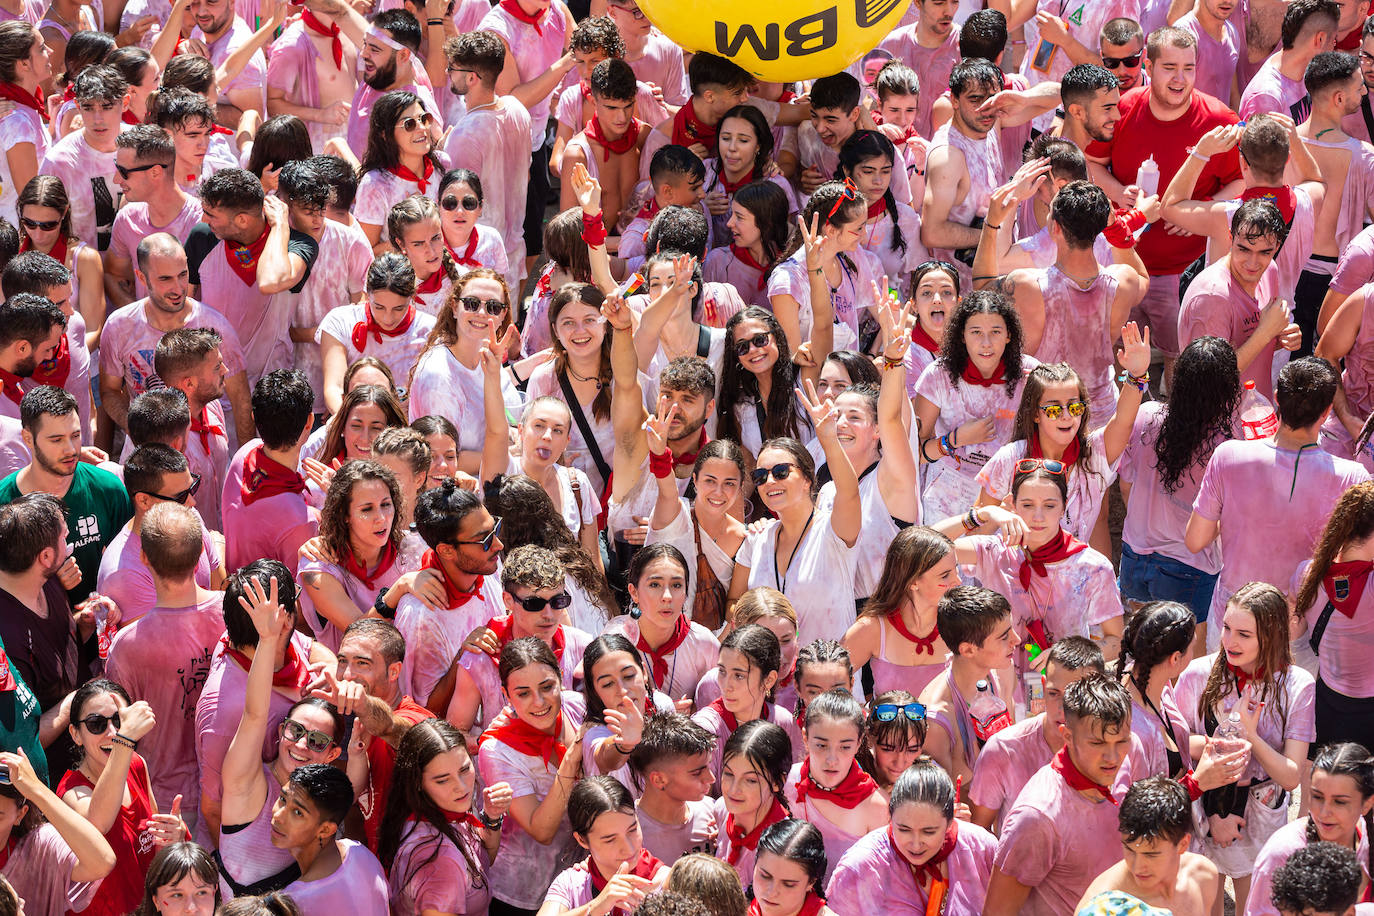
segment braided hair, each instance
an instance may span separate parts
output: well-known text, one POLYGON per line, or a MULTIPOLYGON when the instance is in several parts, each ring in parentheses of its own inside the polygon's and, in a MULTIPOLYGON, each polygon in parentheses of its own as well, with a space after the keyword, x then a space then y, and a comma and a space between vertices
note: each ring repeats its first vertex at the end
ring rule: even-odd
MULTIPOLYGON (((858 130, 847 139, 839 151, 839 162, 835 175, 836 180, 853 179, 854 170, 863 162, 877 158, 884 158, 896 169, 896 156, 894 144, 880 131, 858 130)), ((900 229, 896 201, 890 182, 883 195, 886 212, 893 224, 891 247, 894 251, 905 253, 908 247, 900 229)))
POLYGON ((1169 659, 1173 654, 1187 651, 1193 639, 1196 623, 1194 613, 1183 605, 1172 601, 1156 601, 1145 605, 1130 620, 1125 629, 1116 666, 1117 678, 1128 677, 1142 697, 1146 697, 1151 674, 1154 668, 1169 659), (1132 664, 1128 675, 1126 669, 1128 658, 1132 664))

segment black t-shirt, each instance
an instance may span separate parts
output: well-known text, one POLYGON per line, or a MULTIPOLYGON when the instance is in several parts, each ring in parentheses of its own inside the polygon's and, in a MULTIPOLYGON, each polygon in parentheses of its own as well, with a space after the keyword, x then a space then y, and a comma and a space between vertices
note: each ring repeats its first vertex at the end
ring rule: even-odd
POLYGON ((42 618, 7 591, 0 589, 0 635, 10 663, 32 690, 42 709, 46 710, 58 703, 80 683, 78 671, 76 633, 73 611, 59 580, 54 576, 44 584, 44 594, 48 610, 46 618, 42 618))
MULTIPOLYGON (((184 247, 187 256, 190 284, 201 285, 199 270, 204 260, 220 241, 207 224, 199 222, 191 229, 184 247)), ((317 259, 319 250, 317 241, 306 233, 291 228, 288 241, 288 252, 300 256, 307 266, 300 280, 289 292, 299 293, 309 278, 313 263, 317 259)))

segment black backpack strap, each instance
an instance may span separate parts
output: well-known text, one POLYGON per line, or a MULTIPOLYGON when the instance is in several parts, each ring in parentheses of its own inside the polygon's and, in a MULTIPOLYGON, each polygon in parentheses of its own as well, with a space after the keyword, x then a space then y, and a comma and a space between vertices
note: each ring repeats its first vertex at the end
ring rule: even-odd
POLYGON ((1326 629, 1335 610, 1334 604, 1328 600, 1313 627, 1309 639, 1309 644, 1314 654, 1319 654, 1319 645, 1326 629))
POLYGON ((603 480, 609 481, 611 476, 611 467, 604 457, 580 403, 565 372, 559 372, 557 376, 559 384, 574 420, 587 446, 589 453, 603 480))
POLYGON ((706 325, 698 325, 698 337, 696 349, 696 355, 703 359, 709 359, 710 343, 710 335, 706 325))

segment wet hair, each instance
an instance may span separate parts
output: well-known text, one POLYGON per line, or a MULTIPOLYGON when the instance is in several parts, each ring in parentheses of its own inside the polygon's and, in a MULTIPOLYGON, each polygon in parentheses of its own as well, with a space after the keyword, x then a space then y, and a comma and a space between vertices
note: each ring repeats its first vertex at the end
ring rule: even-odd
POLYGON ((729 90, 740 91, 747 90, 755 81, 755 77, 742 67, 723 57, 705 52, 699 52, 692 55, 687 67, 687 73, 691 95, 698 96, 708 90, 729 90))
POLYGON ((1337 501, 1312 552, 1312 561, 1305 574, 1294 602, 1296 616, 1301 617, 1314 605, 1324 579, 1338 555, 1347 545, 1365 541, 1374 536, 1374 482, 1367 481, 1349 487, 1337 501))
POLYGON ((63 264, 47 254, 34 250, 19 253, 7 263, 0 272, 0 292, 7 298, 22 292, 46 297, 46 293, 70 281, 72 274, 63 264))
POLYGON ((1249 117, 1239 142, 1240 155, 1254 173, 1259 177, 1275 179, 1275 183, 1282 183, 1282 175, 1289 158, 1290 146, 1287 131, 1278 121, 1264 113, 1258 113, 1249 117))
POLYGON ((277 369, 268 373, 258 380, 252 391, 253 417, 258 434, 267 448, 281 450, 295 448, 313 415, 314 393, 305 374, 295 369, 277 369))
POLYGON ((1082 377, 1067 362, 1037 365, 1028 373, 1014 422, 1011 442, 1027 440, 1038 433, 1036 418, 1040 415, 1039 402, 1050 385, 1068 383, 1077 385, 1076 398, 1084 402, 1085 408, 1081 416, 1076 438, 1079 456, 1074 469, 1092 473, 1092 447, 1087 436, 1093 412, 1082 377))
POLYGON ((191 874, 201 882, 213 888, 215 907, 219 907, 221 900, 219 883, 220 873, 212 854, 195 842, 183 841, 170 844, 159 849, 149 865, 144 881, 144 893, 142 901, 131 916, 158 916, 158 910, 153 898, 160 888, 178 883, 191 874))
POLYGON ((1103 232, 1112 220, 1112 204, 1102 189, 1089 181, 1071 181, 1056 193, 1051 203, 1050 218, 1059 228, 1070 248, 1080 250, 1091 248, 1097 236, 1103 232))
POLYGON ((584 53, 591 52, 601 52, 608 58, 623 58, 625 51, 624 42, 614 21, 608 14, 597 17, 584 19, 575 26, 569 38, 570 50, 584 53))
POLYGON ((835 688, 818 695, 807 707, 804 718, 804 725, 808 731, 823 721, 847 722, 854 726, 857 736, 862 737, 865 730, 865 709, 847 688, 835 688))
POLYGON ((211 127, 214 123, 214 111, 202 93, 180 86, 174 87, 167 81, 177 67, 200 66, 213 78, 213 67, 207 60, 196 55, 185 54, 172 58, 162 76, 162 88, 150 96, 148 103, 148 116, 146 121, 173 133, 195 127, 211 127))
MULTIPOLYGON (((883 158, 892 166, 896 161, 896 153, 892 141, 880 131, 856 130, 842 145, 838 155, 839 164, 836 171, 836 179, 852 178, 854 170, 860 164, 871 159, 883 158)), ((883 194, 885 213, 892 219, 892 235, 890 246, 893 251, 906 252, 908 247, 898 224, 899 216, 895 197, 889 183, 883 194)))
POLYGON ((920 95, 920 80, 918 74, 910 67, 900 61, 894 59, 882 67, 873 83, 873 89, 881 104, 893 96, 903 96, 920 95))
POLYGON ((347 390, 344 394, 339 408, 330 419, 319 457, 326 462, 345 457, 346 449, 344 438, 345 431, 354 411, 365 405, 372 405, 380 410, 388 428, 398 428, 407 426, 406 412, 393 392, 387 388, 369 384, 362 384, 347 390))
POLYGON ((1270 903, 1281 913, 1297 914, 1318 913, 1345 914, 1357 905, 1363 875, 1354 851, 1337 843, 1316 841, 1299 848, 1272 874, 1270 903))
POLYGON ((984 587, 962 585, 949 588, 941 598, 937 607, 937 627, 947 646, 957 655, 961 646, 967 643, 979 648, 991 636, 999 624, 1011 616, 1011 607, 1006 598, 997 592, 984 587))
MULTIPOLYGON (((1345 776, 1353 781, 1363 803, 1368 801, 1374 794, 1374 758, 1364 746, 1353 742, 1326 744, 1319 748, 1312 764, 1312 772, 1321 771, 1332 776, 1345 776)), ((1315 824, 1309 818, 1304 836, 1309 845, 1319 840, 1315 824)), ((1374 829, 1374 810, 1363 815, 1366 838, 1374 829)), ((1374 848, 1370 852, 1366 868, 1374 868, 1374 848)))
POLYGON ((62 310, 45 297, 30 293, 18 293, 7 298, 0 306, 0 348, 7 347, 19 340, 28 341, 35 349, 47 339, 55 327, 66 328, 67 320, 62 310))
MULTIPOLYGON (((658 712, 646 718, 640 742, 630 753, 628 763, 631 771, 642 789, 651 771, 660 763, 708 753, 716 746, 717 736, 687 716, 672 710, 658 712)), ((590 669, 584 662, 584 683, 590 680, 590 669)))
POLYGON ((751 766, 762 775, 772 792, 774 799, 790 811, 783 789, 792 763, 792 751, 791 740, 782 727, 762 719, 755 719, 740 725, 725 743, 722 753, 722 766, 734 757, 745 757, 751 766))
POLYGON ((635 799, 626 787, 610 775, 598 775, 584 778, 578 781, 570 793, 567 805, 567 816, 573 832, 580 835, 585 840, 589 839, 597 818, 606 813, 621 813, 636 816, 635 799))
POLYGON ((206 58, 191 54, 181 54, 172 58, 163 69, 158 90, 153 93, 151 98, 160 100, 165 92, 186 91, 205 101, 208 109, 215 110, 208 102, 208 94, 215 81, 215 66, 206 58))
POLYGON ((1154 443, 1155 467, 1165 492, 1171 494, 1177 492, 1191 471, 1200 471, 1218 443, 1231 438, 1242 390, 1234 351, 1229 341, 1213 336, 1202 336, 1190 342, 1176 361, 1172 389, 1173 395, 1161 412, 1162 417, 1154 443))
MULTIPOLYGON (((749 668, 756 669, 759 682, 762 683, 770 673, 777 674, 781 671, 782 657, 780 642, 774 632, 759 624, 747 624, 734 629, 721 641, 720 650, 731 649, 743 654, 747 660, 749 668)), ((770 688, 764 699, 765 705, 773 699, 775 688, 770 688)))
POLYGON ((1331 363, 1321 357, 1307 356, 1289 362, 1282 368, 1274 388, 1277 414, 1281 424, 1291 429, 1304 429, 1317 423, 1331 406, 1340 383, 1340 374, 1331 363))
POLYGON ((890 816, 905 804, 926 804, 938 811, 948 821, 954 819, 956 801, 953 781, 947 772, 928 756, 922 756, 901 774, 892 788, 888 806, 890 816))
POLYGON ((969 320, 978 315, 996 315, 1002 318, 1006 327, 1007 339, 1001 360, 1006 381, 1005 390, 1009 398, 1014 396, 1024 374, 1022 363, 1024 334, 1018 313, 1010 298, 994 290, 974 290, 962 298, 948 319, 941 346, 940 359, 953 384, 957 385, 971 361, 964 336, 969 320))
POLYGON ((1072 104, 1087 106, 1099 91, 1108 91, 1119 88, 1119 82, 1112 72, 1099 65, 1091 64, 1079 64, 1070 68, 1063 76, 1061 82, 1061 99, 1066 111, 1072 104))
POLYGON ((953 551, 953 542, 946 536, 930 528, 922 526, 910 526, 897 533, 886 552, 880 577, 864 607, 863 616, 883 617, 902 607, 906 600, 907 591, 913 581, 928 572, 953 551))
MULTIPOLYGON (((548 319, 551 345, 554 354, 553 371, 555 377, 568 373, 570 361, 567 351, 557 333, 557 321, 563 310, 573 304, 581 304, 599 311, 605 299, 604 294, 592 283, 569 282, 563 284, 554 294, 548 306, 548 319)), ((598 387, 592 406, 592 415, 595 420, 605 421, 610 418, 612 382, 610 353, 614 337, 609 327, 604 327, 597 374, 598 387)))
MULTIPOLYGON (((646 250, 652 257, 660 255, 688 254, 700 260, 704 259, 710 232, 706 216, 700 208, 674 205, 664 207, 652 218, 644 234, 646 250)), ((699 320, 700 292, 694 303, 694 315, 699 320)), ((693 276, 700 286, 700 264, 693 276)))
MULTIPOLYGON (((756 106, 746 104, 733 107, 723 114, 718 124, 723 125, 727 119, 745 120, 749 124, 755 138, 756 146, 754 161, 750 174, 750 180, 760 180, 764 178, 764 167, 773 154, 775 142, 770 125, 760 110, 756 106)), ((724 166, 719 166, 707 191, 712 190, 722 179, 724 166)), ((719 133, 714 150, 718 164, 723 161, 720 152, 719 133)))
POLYGON ((227 168, 215 172, 205 180, 200 189, 200 197, 204 206, 227 210, 235 214, 246 213, 262 215, 265 196, 264 190, 258 177, 245 169, 227 168))
POLYGON ((352 208, 358 185, 358 177, 352 166, 336 155, 315 155, 308 162, 319 173, 320 179, 330 187, 332 205, 339 210, 348 211, 352 208))
POLYGON ((322 822, 336 824, 336 833, 356 800, 350 779, 342 770, 326 764, 306 764, 296 768, 288 778, 288 783, 303 789, 320 814, 322 822))
POLYGON ((1186 653, 1192 642, 1196 626, 1196 619, 1191 610, 1178 602, 1170 601, 1154 601, 1145 605, 1129 619, 1121 640, 1121 650, 1116 663, 1116 677, 1126 676, 1128 658, 1132 663, 1129 674, 1130 679, 1142 696, 1146 696, 1152 669, 1176 653, 1186 653))
MULTIPOLYGON (((1255 633, 1258 644, 1258 665, 1264 674, 1255 678, 1255 700, 1267 703, 1276 711, 1285 727, 1289 706, 1285 685, 1290 675, 1289 668, 1292 662, 1289 634, 1289 610, 1285 594, 1271 584, 1260 582, 1250 582, 1240 587, 1227 602, 1227 606, 1235 605, 1249 612, 1255 619, 1255 633)), ((1198 718, 1204 722, 1231 692, 1238 692, 1238 682, 1224 652, 1218 652, 1204 688, 1198 699, 1198 718)))
POLYGON ((612 101, 632 102, 636 99, 638 91, 636 76, 630 65, 620 58, 611 57, 596 64, 593 69, 588 82, 593 96, 612 101))
POLYGON ((649 172, 652 189, 656 192, 659 187, 667 182, 674 182, 681 178, 704 182, 705 168, 701 160, 685 146, 668 144, 655 151, 650 160, 649 172))
POLYGON ((635 912, 635 916, 744 916, 748 903, 738 873, 723 860, 704 853, 692 853, 678 859, 670 869, 665 892, 651 895, 635 912), (680 903, 690 903, 691 907, 679 907, 680 903), (657 904, 661 899, 665 906, 660 909, 657 904), (666 903, 671 899, 675 899, 671 907, 666 903))
POLYGON ((250 593, 246 584, 250 579, 257 581, 266 595, 271 596, 271 580, 275 578, 278 590, 278 599, 288 615, 294 618, 298 612, 297 591, 292 574, 287 566, 279 560, 263 558, 251 562, 229 575, 225 583, 222 611, 226 627, 226 636, 232 648, 257 647, 259 636, 257 629, 250 616, 240 603, 240 599, 246 599, 250 593))
POLYGON ((1118 732, 1129 728, 1131 717, 1131 700, 1128 691, 1119 681, 1105 675, 1092 673, 1070 684, 1064 694, 1064 709, 1067 721, 1071 726, 1081 719, 1091 719, 1100 722, 1102 728, 1118 732))
POLYGON ((1133 19, 1126 17, 1119 17, 1108 21, 1103 27, 1099 39, 1109 44, 1118 46, 1127 44, 1135 40, 1145 40, 1144 31, 1140 23, 1133 19))
POLYGON ((996 61, 1005 49, 1008 41, 1008 27, 1005 15, 996 9, 984 9, 971 14, 959 30, 958 41, 960 58, 979 58, 989 61, 996 61))
POLYGON ((294 162, 306 163, 314 156, 310 138, 306 125, 299 117, 292 115, 278 115, 262 123, 254 136, 253 145, 245 168, 260 178, 269 165, 279 170, 294 162))
POLYGON ((0 217, 0 269, 7 265, 18 253, 20 246, 20 234, 14 224, 4 217, 0 217))
POLYGON ((813 111, 828 110, 837 110, 846 115, 852 112, 859 106, 862 93, 862 87, 858 79, 845 71, 836 74, 819 78, 814 81, 810 95, 813 111))
POLYGON ((965 58, 953 67, 949 80, 949 90, 952 97, 958 99, 968 91, 992 87, 994 92, 1000 90, 1004 84, 1003 70, 988 61, 980 58, 965 58))
POLYGON ((477 30, 448 38, 443 48, 449 66, 457 65, 473 71, 487 88, 493 87, 503 68, 506 51, 503 41, 495 32, 488 30, 477 30))
POLYGON ((1303 33, 1314 34, 1321 32, 1335 32, 1340 19, 1340 7, 1332 0, 1293 0, 1286 8, 1281 27, 1281 46, 1283 50, 1292 50, 1303 33))
POLYGON ((1309 63, 1303 78, 1304 86, 1311 97, 1315 99, 1329 89, 1340 88, 1351 82, 1353 77, 1360 72, 1359 58, 1354 54, 1341 51, 1325 51, 1317 54, 1309 63))
MULTIPOLYGON (((399 149, 395 136, 395 130, 402 120, 403 113, 413 105, 419 105, 422 111, 429 112, 425 103, 416 93, 405 90, 392 90, 383 94, 374 102, 369 118, 369 127, 365 150, 358 168, 359 180, 370 171, 382 171, 400 166, 399 149)), ((432 150, 424 155, 439 172, 443 172, 443 166, 432 150)))
POLYGON ((803 866, 810 881, 809 892, 822 894, 828 862, 823 836, 818 828, 807 820, 789 817, 770 826, 763 831, 757 844, 757 854, 769 853, 803 866))
POLYGON ((1143 840, 1161 840, 1175 845, 1191 834, 1193 825, 1192 806, 1188 791, 1178 782, 1162 774, 1138 780, 1132 784, 1120 802, 1118 816, 1119 831, 1127 844, 1143 840))
POLYGON ((717 431, 718 437, 741 441, 742 433, 735 409, 737 404, 757 403, 760 399, 759 384, 753 373, 745 369, 734 347, 735 329, 745 321, 756 321, 764 324, 779 354, 770 370, 771 388, 767 402, 763 404, 763 423, 759 433, 764 440, 782 437, 797 438, 802 428, 793 391, 796 375, 785 333, 772 312, 750 304, 727 320, 724 361, 720 381, 720 393, 716 405, 717 431))
POLYGON ((130 87, 119 72, 112 67, 102 64, 95 64, 80 71, 72 82, 71 87, 78 105, 87 102, 106 102, 112 104, 120 104, 130 87))
POLYGON ((391 470, 374 460, 347 460, 336 471, 327 491, 319 522, 319 535, 326 548, 341 560, 352 555, 349 521, 356 487, 365 482, 379 482, 384 486, 393 504, 393 517, 388 539, 393 548, 398 548, 405 532, 401 524, 401 509, 403 502, 398 481, 391 470))
POLYGON ((1080 636, 1067 636, 1056 640, 1048 653, 1047 660, 1065 671, 1076 671, 1090 668, 1100 673, 1106 674, 1106 663, 1100 647, 1089 638, 1080 636))
POLYGON ((83 30, 72 33, 65 48, 63 58, 63 73, 54 76, 54 85, 64 87, 70 87, 78 75, 88 68, 104 63, 109 54, 116 48, 115 37, 103 31, 83 30))
POLYGON ((447 478, 418 497, 414 512, 415 528, 429 547, 437 549, 439 544, 455 541, 464 519, 472 512, 482 507, 482 502, 475 493, 461 488, 453 478, 447 478))
POLYGON ((1276 252, 1282 245, 1288 234, 1288 227, 1275 204, 1268 200, 1260 199, 1253 199, 1242 202, 1233 215, 1231 222, 1231 235, 1233 240, 1242 237, 1253 243, 1267 237, 1273 237, 1276 242, 1276 252))
POLYGON ((57 549, 63 520, 63 507, 61 502, 49 494, 35 492, 22 495, 0 506, 0 572, 16 575, 28 571, 38 559, 44 549, 57 549))
POLYGON ((594 669, 605 656, 617 652, 626 652, 644 675, 647 693, 651 697, 654 689, 642 656, 630 639, 618 633, 608 633, 597 637, 587 644, 582 657, 581 672, 583 692, 586 705, 585 721, 605 724, 604 714, 606 706, 595 685, 594 669))

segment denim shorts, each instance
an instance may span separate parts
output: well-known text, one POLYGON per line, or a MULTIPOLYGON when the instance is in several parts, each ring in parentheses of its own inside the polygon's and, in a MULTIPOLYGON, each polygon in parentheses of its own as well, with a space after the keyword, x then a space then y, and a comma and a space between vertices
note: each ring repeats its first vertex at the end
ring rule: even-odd
POLYGON ((1118 585, 1124 599, 1139 602, 1165 600, 1178 602, 1191 609, 1198 623, 1205 622, 1218 578, 1217 574, 1210 574, 1159 553, 1140 555, 1123 542, 1118 585))

